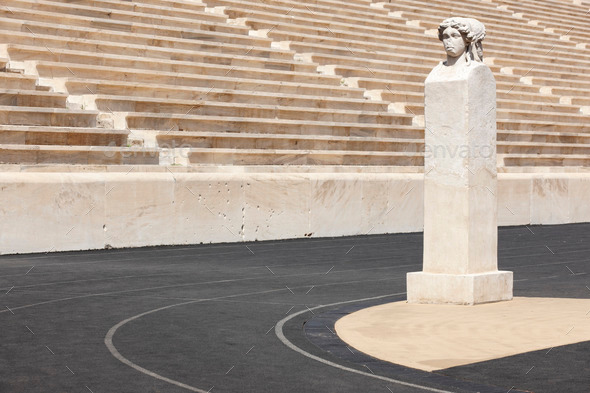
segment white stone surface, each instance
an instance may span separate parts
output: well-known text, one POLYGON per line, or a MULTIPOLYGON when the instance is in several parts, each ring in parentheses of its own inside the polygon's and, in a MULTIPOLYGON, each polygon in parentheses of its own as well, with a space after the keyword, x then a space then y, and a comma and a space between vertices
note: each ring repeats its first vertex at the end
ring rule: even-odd
POLYGON ((489 68, 481 63, 472 63, 471 66, 461 65, 450 67, 441 64, 435 68, 426 80, 425 89, 426 148, 424 198, 424 271, 432 273, 465 274, 488 272, 497 270, 497 191, 495 109, 495 81, 489 68))
POLYGON ((364 234, 360 230, 361 226, 363 177, 343 175, 339 178, 335 178, 330 175, 322 174, 311 181, 310 222, 310 233, 315 237, 338 236, 344 236, 351 228, 355 228, 358 234, 364 234))
MULTIPOLYGON (((295 175, 279 173, 197 173, 143 172, 137 169, 128 173, 40 172, 0 172, 0 254, 105 248, 106 244, 116 247, 147 246, 170 244, 189 244, 294 238, 348 235, 412 232, 423 231, 423 176, 419 174, 302 173, 295 175), (351 204, 340 203, 337 218, 332 204, 343 191, 351 194, 341 199, 359 201, 351 204), (322 193, 311 189, 313 182, 322 186, 322 193), (361 185, 352 187, 354 177, 361 185)), ((545 209, 546 214, 534 216, 536 223, 543 224, 544 217, 558 224, 590 221, 590 213, 584 191, 590 187, 590 173, 523 174, 499 174, 498 210, 508 205, 517 215, 500 214, 500 225, 531 225, 534 212, 545 209), (570 186, 565 202, 569 215, 560 214, 564 205, 557 206, 550 192, 548 178, 570 186), (537 191, 533 199, 532 184, 535 179, 546 179, 538 184, 545 192, 537 191)))
POLYGON ((270 239, 284 239, 310 236, 310 196, 311 182, 308 177, 299 175, 287 175, 280 177, 269 175, 260 175, 255 178, 245 182, 243 214, 244 220, 244 240, 251 241, 270 239))
POLYGON ((533 208, 531 212, 532 223, 537 224, 542 222, 548 224, 552 224, 567 221, 569 216, 568 191, 569 181, 566 179, 558 179, 547 176, 541 176, 536 178, 532 182, 532 204, 533 208))
POLYGON ((500 301, 511 300, 513 291, 513 273, 508 271, 491 272, 472 274, 446 274, 422 272, 408 273, 407 277, 408 295, 407 299, 409 303, 442 304, 455 304, 470 305, 500 301))
POLYGON ((500 176, 500 184, 498 187, 498 200, 497 204, 498 214, 498 222, 502 225, 519 225, 530 220, 531 210, 531 199, 523 196, 531 195, 532 189, 532 179, 530 175, 526 174, 504 174, 500 176))
POLYGON ((407 274, 408 302, 472 304, 512 299, 512 272, 497 272, 497 215, 496 120, 496 85, 492 72, 482 61, 481 41, 475 51, 472 35, 479 34, 482 40, 486 29, 478 22, 470 19, 452 18, 442 22, 438 33, 447 53, 447 61, 441 63, 432 70, 425 82, 425 164, 424 187, 424 249, 423 272, 407 274))
POLYGON ((568 192, 568 196, 567 200, 569 213, 566 219, 568 220, 579 222, 590 222, 590 203, 588 203, 588 195, 590 195, 590 178, 586 176, 578 176, 569 180, 568 192))

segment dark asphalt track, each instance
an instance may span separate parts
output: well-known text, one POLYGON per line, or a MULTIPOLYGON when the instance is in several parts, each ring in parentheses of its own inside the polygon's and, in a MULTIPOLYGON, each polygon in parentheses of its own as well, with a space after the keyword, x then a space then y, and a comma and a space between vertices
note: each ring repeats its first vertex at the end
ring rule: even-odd
MULTIPOLYGON (((421 270, 422 234, 400 234, 328 239, 306 239, 302 240, 41 254, 0 257, 1 319, 0 393, 71 392, 115 393, 134 392, 203 392, 425 392, 422 388, 398 384, 391 379, 442 390, 464 392, 476 385, 502 391, 518 389, 539 392, 590 392, 590 343, 584 343, 440 371, 450 379, 433 379, 419 372, 388 368, 386 364, 371 363, 371 372, 388 377, 389 381, 347 371, 314 360, 288 347, 276 336, 275 325, 290 315, 305 311, 283 324, 284 337, 300 350, 355 370, 368 371, 361 363, 333 355, 311 342, 304 332, 303 323, 342 308, 405 299, 405 272, 421 270), (319 306, 387 295, 393 295, 382 299, 315 308, 319 306), (111 335, 113 347, 105 345, 105 336, 111 335)), ((515 271, 515 295, 589 298, 590 224, 500 228, 499 250, 500 268, 515 271)))

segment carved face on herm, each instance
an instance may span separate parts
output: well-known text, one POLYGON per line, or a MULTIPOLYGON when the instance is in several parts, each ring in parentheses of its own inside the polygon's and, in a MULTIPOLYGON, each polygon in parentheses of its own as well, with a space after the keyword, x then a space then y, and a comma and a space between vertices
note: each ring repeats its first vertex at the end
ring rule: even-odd
POLYGON ((453 17, 445 20, 438 26, 438 37, 443 43, 448 59, 447 64, 451 58, 453 65, 463 54, 468 65, 473 60, 479 62, 483 62, 483 49, 482 42, 486 35, 485 26, 480 22, 475 19, 467 18, 453 17))
POLYGON ((457 29, 449 25, 442 33, 442 41, 446 52, 448 56, 456 58, 462 55, 465 51, 467 47, 467 43, 465 38, 461 32, 457 29))

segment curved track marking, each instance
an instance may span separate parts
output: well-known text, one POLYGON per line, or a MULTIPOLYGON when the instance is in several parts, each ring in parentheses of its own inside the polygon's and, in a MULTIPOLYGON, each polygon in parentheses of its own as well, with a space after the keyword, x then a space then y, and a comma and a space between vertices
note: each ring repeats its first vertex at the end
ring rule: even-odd
POLYGON ((120 353, 113 344, 112 340, 114 335, 119 328, 131 321, 156 312, 174 307, 198 302, 202 300, 195 300, 197 301, 192 301, 175 304, 163 307, 145 312, 129 318, 120 322, 111 328, 107 333, 104 340, 105 344, 113 356, 118 360, 130 367, 140 372, 149 376, 166 382, 194 392, 203 393, 208 393, 207 391, 194 387, 158 374, 144 368, 132 362, 120 354, 120 353))
POLYGON ((332 306, 336 306, 351 303, 373 300, 405 294, 405 292, 402 293, 392 294, 368 298, 354 300, 341 302, 318 306, 308 309, 302 310, 296 313, 290 315, 278 322, 275 328, 275 333, 281 342, 289 348, 309 358, 338 369, 377 379, 396 384, 415 388, 431 392, 446 393, 454 393, 449 391, 441 390, 411 383, 393 379, 365 372, 337 364, 309 353, 298 347, 286 338, 283 332, 283 327, 286 322, 302 314, 318 309, 332 306))
POLYGON ((125 358, 116 348, 113 343, 113 337, 119 328, 132 321, 147 315, 175 307, 202 302, 220 300, 235 297, 269 293, 282 291, 286 290, 283 288, 278 289, 231 295, 205 299, 194 300, 170 305, 147 311, 136 315, 126 319, 113 326, 107 333, 104 340, 105 344, 113 356, 120 361, 130 367, 144 374, 194 392, 203 393, 208 393, 207 391, 194 387, 158 374, 142 367, 125 358))
MULTIPOLYGON (((187 286, 224 283, 258 279, 260 276, 246 278, 210 281, 181 284, 142 288, 129 290, 117 291, 89 294, 84 294, 63 298, 56 299, 20 306, 11 307, 10 310, 6 309, 0 310, 0 314, 3 313, 32 307, 59 302, 92 297, 120 295, 130 293, 159 289, 163 289, 183 287, 187 286)), ((315 287, 320 287, 338 285, 367 282, 399 280, 400 276, 396 278, 387 278, 372 280, 358 280, 315 285, 315 287)), ((319 275, 321 276, 326 273, 311 273, 309 274, 300 274, 276 276, 282 278, 319 275)), ((212 299, 190 299, 194 301, 217 300, 217 298, 212 299)), ((310 285, 294 287, 292 288, 308 288, 310 285)), ((280 290, 285 290, 284 288, 280 290)))

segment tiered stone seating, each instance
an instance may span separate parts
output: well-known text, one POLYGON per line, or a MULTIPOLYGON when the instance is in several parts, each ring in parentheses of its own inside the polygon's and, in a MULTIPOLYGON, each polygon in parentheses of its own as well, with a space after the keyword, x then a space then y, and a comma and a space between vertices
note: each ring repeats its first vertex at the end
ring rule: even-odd
POLYGON ((587 21, 588 6, 580 4, 561 2, 557 8, 554 2, 545 0, 535 1, 511 1, 499 0, 499 3, 507 10, 517 13, 526 19, 548 30, 556 33, 562 36, 564 40, 572 41, 585 48, 590 38, 590 34, 586 31, 587 21))
POLYGON ((459 3, 449 0, 347 1, 345 6, 336 0, 280 0, 269 2, 258 0, 75 0, 1 0, 0 13, 0 64, 4 89, 1 93, 0 142, 12 153, 1 153, 12 162, 47 162, 44 157, 65 157, 59 162, 112 164, 253 165, 370 165, 421 166, 423 146, 423 83, 428 73, 444 56, 435 31, 441 20, 451 15, 473 16, 485 23, 490 34, 484 43, 486 59, 496 77, 498 89, 498 148, 500 165, 579 165, 588 151, 587 129, 590 101, 584 71, 590 63, 585 41, 590 35, 582 29, 585 18, 579 14, 584 7, 555 0, 467 0, 459 3), (141 149, 146 157, 125 159, 124 149, 141 149), (572 23, 573 31, 556 21, 555 15, 572 23), (80 153, 66 158, 66 145, 80 153), (188 161, 177 157, 176 151, 186 154, 188 161), (111 161, 98 158, 96 152, 110 157, 111 161))
POLYGON ((473 16, 485 23, 489 31, 489 38, 485 44, 485 52, 498 84, 498 108, 499 150, 501 160, 507 153, 524 151, 528 154, 541 154, 547 151, 580 152, 567 145, 561 149, 538 140, 534 142, 522 140, 523 144, 516 146, 512 140, 521 136, 520 130, 564 132, 583 132, 588 119, 580 107, 583 102, 564 99, 558 94, 548 94, 547 86, 552 84, 564 88, 573 88, 571 80, 579 81, 584 77, 580 66, 588 59, 587 54, 573 43, 566 41, 555 31, 527 21, 504 5, 493 2, 470 1, 458 3, 445 0, 432 2, 402 0, 394 2, 358 2, 353 9, 347 8, 345 15, 330 12, 333 2, 295 2, 284 0, 268 4, 257 1, 212 0, 207 3, 221 8, 226 14, 256 31, 255 35, 268 36, 279 42, 277 46, 297 51, 299 57, 309 62, 320 64, 319 70, 323 73, 345 77, 347 85, 367 90, 366 96, 391 102, 390 110, 415 115, 415 120, 419 125, 423 111, 423 82, 428 72, 442 57, 435 30, 441 20, 451 15, 473 16), (566 58, 558 66, 553 64, 552 52, 566 58), (373 23, 362 23, 358 20, 373 20, 373 23))
POLYGON ((301 158, 291 150, 316 146, 314 161, 334 164, 405 165, 421 165, 421 129, 412 125, 412 115, 388 113, 388 102, 365 100, 363 89, 342 86, 342 77, 317 73, 318 64, 298 60, 294 51, 272 47, 272 39, 249 35, 251 28, 227 22, 228 15, 193 2, 137 1, 132 4, 106 0, 68 2, 17 0, 0 17, 6 22, 0 33, 6 55, 11 58, 11 64, 22 64, 22 69, 34 69, 41 82, 70 95, 70 106, 114 116, 113 126, 131 129, 133 142, 143 141, 145 146, 166 148, 172 145, 192 148, 191 161, 199 164, 232 162, 228 157, 236 156, 237 163, 300 163, 301 158), (236 141, 234 133, 247 133, 275 147, 273 153, 260 151, 264 143, 244 145, 251 137, 242 138, 243 154, 227 154, 219 141, 236 141), (412 155, 377 153, 384 157, 372 162, 370 146, 389 146, 412 155), (207 155, 200 151, 203 140, 210 140, 207 155), (341 139, 327 144, 325 137, 331 135, 341 139), (363 147, 358 136, 372 137, 363 147))
POLYGON ((0 61, 0 87, 0 133, 0 163, 39 164, 133 164, 158 163, 158 150, 145 151, 126 147, 128 130, 110 130, 98 127, 98 111, 68 109, 67 104, 67 94, 48 91, 48 87, 37 85, 37 78, 10 71, 8 58, 0 61))
MULTIPOLYGON (((584 160, 557 160, 544 154, 586 154, 585 139, 573 136, 587 131, 587 124, 590 119, 583 107, 584 99, 576 101, 574 88, 584 92, 584 68, 588 66, 589 54, 579 45, 563 38, 566 31, 560 32, 554 29, 548 29, 540 22, 535 22, 525 13, 515 13, 515 9, 537 11, 537 1, 524 4, 514 1, 494 1, 486 3, 478 1, 455 2, 445 1, 426 2, 402 0, 393 4, 382 4, 396 14, 412 20, 414 24, 425 27, 432 35, 441 19, 450 15, 459 15, 475 17, 485 23, 489 33, 484 45, 487 60, 495 74, 498 84, 498 148, 500 165, 558 165, 583 164, 584 160)), ((421 114, 422 95, 411 97, 415 103, 406 108, 421 114)), ((551 1, 552 7, 557 9, 568 8, 567 4, 551 1)))

